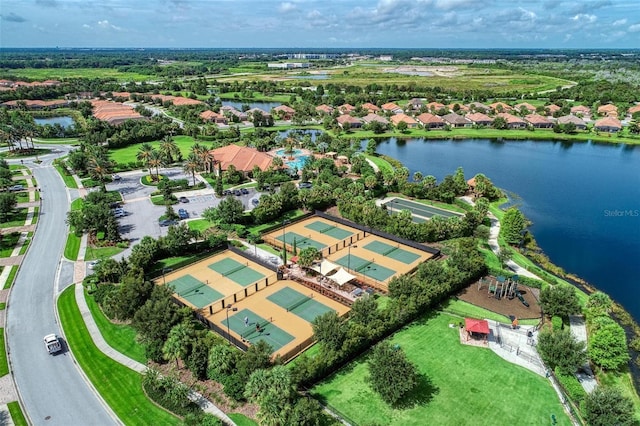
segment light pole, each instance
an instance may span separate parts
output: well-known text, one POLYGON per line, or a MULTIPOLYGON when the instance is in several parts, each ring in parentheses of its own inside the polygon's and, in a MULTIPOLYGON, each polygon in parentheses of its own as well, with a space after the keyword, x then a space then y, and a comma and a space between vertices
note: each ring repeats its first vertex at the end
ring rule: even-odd
POLYGON ((285 268, 286 266, 287 262, 287 258, 286 239, 286 224, 290 223, 289 222, 289 220, 285 220, 282 222, 283 226, 283 261, 285 268))
POLYGON ((228 315, 229 310, 231 310, 235 312, 237 311, 237 307, 232 307, 232 305, 228 305, 226 309, 227 330, 227 334, 229 342, 231 342, 230 334, 229 317, 229 313, 228 315))
POLYGON ((348 271, 351 272, 350 265, 350 250, 352 246, 355 248, 359 247, 357 245, 349 244, 348 249, 348 271))

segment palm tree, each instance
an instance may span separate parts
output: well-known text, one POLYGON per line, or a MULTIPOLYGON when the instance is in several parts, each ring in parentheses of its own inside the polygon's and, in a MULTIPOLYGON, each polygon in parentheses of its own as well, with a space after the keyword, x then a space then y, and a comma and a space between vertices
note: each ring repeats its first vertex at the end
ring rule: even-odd
POLYGON ((204 168, 204 164, 202 160, 203 155, 204 151, 206 151, 207 150, 205 146, 197 142, 191 146, 191 153, 195 154, 196 157, 198 161, 199 166, 198 170, 200 170, 204 168))
POLYGON ((179 359, 187 356, 189 343, 193 334, 193 330, 189 324, 185 323, 179 323, 172 328, 162 349, 164 358, 168 360, 176 360, 176 366, 179 370, 179 359))
POLYGON ((206 149, 200 153, 200 160, 201 162, 204 166, 204 168, 207 173, 211 173, 213 166, 215 163, 215 157, 211 151, 212 150, 206 149))
POLYGON ((272 166, 277 170, 283 167, 284 163, 281 157, 275 156, 272 161, 272 166))
POLYGON ((193 179, 193 184, 195 187, 195 175, 199 168, 199 159, 194 152, 190 152, 183 166, 184 172, 192 175, 193 179))
POLYGON ((103 147, 95 147, 88 152, 89 159, 87 169, 91 178, 100 182, 102 191, 106 191, 105 180, 106 182, 108 176, 112 174, 113 165, 106 151, 103 147))
POLYGON ((164 158, 165 164, 170 164, 180 157, 180 150, 179 148, 173 139, 171 135, 166 135, 160 143, 159 150, 164 158))
POLYGON ((149 168, 155 168, 156 172, 156 180, 159 180, 159 168, 165 165, 162 154, 161 155, 160 151, 154 149, 154 150, 151 151, 148 161, 149 168))
MULTIPOLYGON (((147 168, 151 168, 149 166, 149 160, 151 156, 153 149, 152 145, 149 143, 143 143, 139 149, 137 154, 136 156, 137 160, 143 162, 143 163, 147 168)), ((151 176, 151 172, 150 170, 150 174, 151 176)))

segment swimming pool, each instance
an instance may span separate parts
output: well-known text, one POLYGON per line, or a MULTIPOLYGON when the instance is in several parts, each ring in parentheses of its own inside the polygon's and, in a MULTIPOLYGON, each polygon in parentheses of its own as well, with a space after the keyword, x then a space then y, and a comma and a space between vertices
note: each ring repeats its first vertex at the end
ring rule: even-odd
POLYGON ((304 166, 310 157, 306 152, 300 149, 294 149, 292 153, 285 153, 285 149, 282 148, 275 151, 274 154, 282 158, 284 163, 290 168, 293 169, 301 170, 304 166))

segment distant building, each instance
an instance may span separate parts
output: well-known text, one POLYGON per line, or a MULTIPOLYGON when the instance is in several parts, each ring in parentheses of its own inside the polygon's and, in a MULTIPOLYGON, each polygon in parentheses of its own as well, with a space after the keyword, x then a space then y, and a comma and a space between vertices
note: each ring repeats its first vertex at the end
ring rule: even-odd
POLYGON ((267 65, 268 69, 293 69, 310 68, 312 64, 308 63, 297 62, 295 63, 288 62, 284 63, 268 63, 267 65))

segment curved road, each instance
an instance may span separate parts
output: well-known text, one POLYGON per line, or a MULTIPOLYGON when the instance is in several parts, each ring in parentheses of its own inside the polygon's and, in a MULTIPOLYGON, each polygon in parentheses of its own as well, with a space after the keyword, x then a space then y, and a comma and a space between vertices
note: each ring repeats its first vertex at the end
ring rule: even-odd
POLYGON ((61 335, 54 308, 58 291, 57 281, 66 238, 67 228, 65 221, 69 205, 67 190, 59 174, 51 165, 53 155, 48 155, 40 165, 33 164, 32 170, 44 198, 41 208, 36 232, 18 273, 10 295, 6 329, 7 341, 14 379, 28 415, 34 425, 110 425, 119 423, 89 386, 67 352, 52 357, 46 352, 42 336, 54 332, 61 335))

